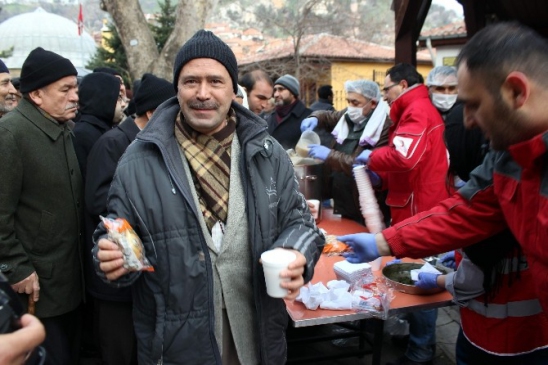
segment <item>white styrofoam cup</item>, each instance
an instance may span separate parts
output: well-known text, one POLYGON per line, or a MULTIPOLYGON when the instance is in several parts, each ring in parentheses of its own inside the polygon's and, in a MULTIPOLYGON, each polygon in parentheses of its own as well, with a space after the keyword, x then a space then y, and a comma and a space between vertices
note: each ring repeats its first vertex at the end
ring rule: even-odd
POLYGON ((289 264, 296 259, 295 253, 284 249, 275 249, 263 252, 261 258, 265 279, 267 291, 268 295, 274 298, 282 298, 288 295, 287 289, 281 287, 282 278, 280 276, 280 272, 288 267, 289 264))

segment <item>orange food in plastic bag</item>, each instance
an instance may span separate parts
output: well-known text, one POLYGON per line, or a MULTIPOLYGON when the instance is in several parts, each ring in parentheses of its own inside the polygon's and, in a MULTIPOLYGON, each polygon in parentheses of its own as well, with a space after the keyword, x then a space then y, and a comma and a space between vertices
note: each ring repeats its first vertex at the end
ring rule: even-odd
POLYGON ((101 216, 101 218, 107 230, 108 235, 108 239, 116 243, 120 248, 123 254, 123 267, 130 271, 148 271, 153 272, 154 268, 149 262, 144 253, 144 247, 142 242, 129 223, 125 219, 121 218, 112 219, 110 218, 105 218, 101 216))
POLYGON ((327 237, 326 235, 326 242, 323 249, 322 253, 323 253, 331 255, 336 255, 347 251, 349 246, 342 242, 336 240, 336 236, 332 235, 328 235, 327 237))

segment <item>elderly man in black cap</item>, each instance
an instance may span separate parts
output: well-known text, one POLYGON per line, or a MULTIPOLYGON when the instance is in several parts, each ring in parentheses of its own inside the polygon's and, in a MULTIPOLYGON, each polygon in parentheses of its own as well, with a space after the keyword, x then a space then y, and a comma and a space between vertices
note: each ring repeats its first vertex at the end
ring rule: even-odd
POLYGON ((284 300, 267 296, 260 257, 263 252, 273 249, 295 257, 279 275, 284 280, 280 286, 288 291, 284 299, 293 300, 303 285, 311 279, 324 239, 309 211, 305 199, 299 192, 292 165, 285 151, 267 132, 265 122, 233 100, 237 90, 237 63, 233 51, 210 31, 199 30, 180 50, 174 63, 174 85, 178 95, 164 103, 157 109, 146 127, 129 147, 120 161, 109 193, 108 204, 109 218, 125 217, 143 240, 145 254, 154 268, 154 272, 128 272, 123 266, 122 254, 117 245, 106 239, 105 227, 101 223, 94 236, 96 243, 94 250, 98 273, 115 286, 132 285, 134 322, 137 339, 139 363, 238 364, 283 364, 287 356, 285 334, 288 319, 284 300))
POLYGON ((286 150, 294 148, 300 138, 301 132, 300 127, 302 120, 309 116, 312 111, 306 107, 299 97, 300 82, 294 76, 286 74, 275 81, 274 85, 275 111, 266 118, 268 125, 268 131, 286 150))
POLYGON ((10 71, 2 60, 0 60, 0 118, 7 113, 11 111, 16 107, 17 103, 17 99, 16 97, 17 91, 11 81, 10 71))
MULTIPOLYGON (((162 103, 175 95, 175 91, 171 83, 146 72, 141 80, 139 88, 134 98, 136 107, 137 118, 128 117, 120 124, 100 137, 93 147, 88 157, 85 191, 86 216, 94 228, 100 221, 99 215, 107 216, 107 196, 119 160, 127 148, 136 137, 140 130, 144 129, 156 108, 162 103)), ((122 365, 136 364, 136 348, 132 314, 131 288, 113 288, 105 283, 94 273, 91 255, 87 255, 90 265, 86 267, 86 289, 94 300, 95 313, 94 320, 96 332, 94 338, 98 339, 101 357, 104 363, 122 365), (111 324, 118 323, 117 327, 111 324)), ((91 232, 86 237, 86 252, 90 252, 93 247, 91 232)))
POLYGON ((72 134, 66 123, 75 116, 78 106, 77 71, 70 61, 55 53, 37 47, 29 54, 22 67, 20 85, 23 98, 17 107, 0 121, 0 219, 0 269, 25 302, 35 307, 35 314, 45 325, 47 336, 44 343, 49 363, 58 364, 76 364, 78 359, 80 332, 80 307, 83 297, 82 232, 83 184, 72 140, 72 134))

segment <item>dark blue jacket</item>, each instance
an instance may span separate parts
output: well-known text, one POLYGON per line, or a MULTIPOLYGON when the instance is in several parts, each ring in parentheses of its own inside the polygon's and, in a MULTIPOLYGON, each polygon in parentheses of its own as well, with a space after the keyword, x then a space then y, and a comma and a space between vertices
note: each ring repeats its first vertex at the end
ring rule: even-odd
MULTIPOLYGON (((125 217, 142 239, 148 259, 155 268, 155 272, 134 272, 120 278, 112 284, 119 286, 132 285, 134 322, 138 345, 138 359, 141 364, 222 364, 215 336, 213 289, 213 270, 206 241, 200 226, 201 211, 196 207, 184 169, 179 146, 174 134, 174 121, 180 109, 176 98, 172 98, 157 109, 147 126, 138 136, 119 163, 110 191, 108 205, 109 217, 125 217)), ((291 162, 286 152, 268 135, 264 122, 248 110, 233 102, 238 118, 236 130, 242 151, 240 169, 245 197, 253 266, 253 288, 261 364, 285 364, 287 356, 285 334, 288 318, 283 300, 269 297, 266 293, 263 271, 259 259, 262 252, 277 247, 293 248, 300 251, 308 260, 304 276, 306 283, 311 279, 324 239, 317 227, 298 188, 291 162)), ((94 235, 95 241, 106 234, 101 223, 94 235)), ((97 274, 102 274, 97 266, 97 274)))

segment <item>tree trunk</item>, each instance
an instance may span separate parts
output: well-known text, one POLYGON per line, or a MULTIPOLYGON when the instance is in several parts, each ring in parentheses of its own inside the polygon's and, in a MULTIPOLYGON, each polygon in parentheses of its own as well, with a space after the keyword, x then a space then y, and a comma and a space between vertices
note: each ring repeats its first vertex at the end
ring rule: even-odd
POLYGON ((184 43, 188 39, 198 30, 204 27, 208 12, 212 11, 218 0, 179 0, 176 12, 176 19, 174 28, 162 51, 158 53, 157 46, 139 3, 138 0, 103 0, 106 9, 112 17, 125 49, 132 79, 140 79, 145 72, 152 72, 157 76, 172 81, 173 76, 173 65, 177 52, 184 43))
POLYGON ((176 19, 173 30, 162 50, 160 56, 153 65, 152 72, 156 75, 164 77, 170 81, 173 77, 173 64, 178 51, 184 43, 198 30, 204 28, 205 22, 208 14, 215 6, 218 0, 179 0, 176 12, 176 19))
POLYGON ((103 0, 106 9, 112 17, 125 50, 132 79, 137 79, 141 77, 143 73, 149 71, 152 64, 158 57, 158 51, 153 37, 143 13, 138 0, 103 0))

